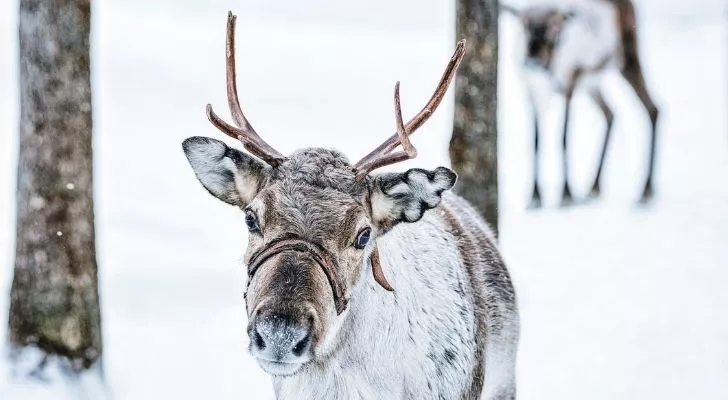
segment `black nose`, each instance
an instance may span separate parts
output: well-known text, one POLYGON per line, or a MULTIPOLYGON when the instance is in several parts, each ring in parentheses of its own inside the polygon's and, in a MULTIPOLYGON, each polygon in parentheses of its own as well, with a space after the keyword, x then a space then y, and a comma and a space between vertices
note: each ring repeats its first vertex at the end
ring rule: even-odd
POLYGON ((540 55, 543 45, 542 41, 538 40, 531 40, 528 44, 528 51, 527 53, 529 57, 537 57, 540 55))
POLYGON ((305 361, 310 350, 313 318, 295 318, 291 316, 279 314, 271 314, 256 317, 253 323, 251 331, 251 350, 256 357, 269 361, 294 363, 305 361))

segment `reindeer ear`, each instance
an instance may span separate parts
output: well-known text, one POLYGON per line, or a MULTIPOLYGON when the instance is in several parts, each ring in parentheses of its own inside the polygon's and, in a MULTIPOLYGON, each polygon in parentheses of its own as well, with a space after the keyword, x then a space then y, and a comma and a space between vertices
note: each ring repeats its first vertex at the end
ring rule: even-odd
POLYGON ((267 167, 251 156, 229 147, 220 140, 197 136, 186 139, 182 144, 184 152, 198 179, 209 193, 221 200, 232 205, 243 207, 250 203, 258 192, 267 172, 267 167))
POLYGON ((370 197, 373 222, 378 229, 383 232, 388 230, 400 222, 415 222, 422 218, 426 211, 435 207, 440 203, 443 192, 453 187, 456 181, 456 174, 448 168, 439 167, 433 171, 429 171, 421 169, 411 169, 403 173, 387 173, 375 176, 371 182, 370 197))

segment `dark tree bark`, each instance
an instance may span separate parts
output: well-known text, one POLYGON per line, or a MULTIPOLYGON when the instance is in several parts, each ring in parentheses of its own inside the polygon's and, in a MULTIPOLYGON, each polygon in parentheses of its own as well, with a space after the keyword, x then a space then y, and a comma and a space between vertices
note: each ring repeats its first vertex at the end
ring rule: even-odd
POLYGON ((455 108, 454 125, 449 149, 452 165, 459 177, 455 190, 477 208, 487 221, 497 231, 498 223, 497 115, 498 0, 457 0, 456 40, 467 39, 467 47, 465 56, 459 68, 455 86, 455 108))
POLYGON ((67 361, 73 371, 79 372, 90 367, 100 360, 102 351, 92 192, 92 129, 89 40, 90 26, 90 4, 88 0, 21 0, 19 14, 21 116, 17 181, 16 251, 9 318, 9 342, 15 355, 28 346, 36 347, 47 354, 67 361))

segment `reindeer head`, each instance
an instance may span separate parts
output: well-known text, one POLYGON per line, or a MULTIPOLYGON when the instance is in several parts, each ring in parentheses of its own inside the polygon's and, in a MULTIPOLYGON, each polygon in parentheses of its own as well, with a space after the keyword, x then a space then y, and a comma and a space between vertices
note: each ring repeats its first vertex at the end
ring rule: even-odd
POLYGON ((464 41, 460 42, 433 96, 424 108, 405 125, 402 120, 397 82, 394 96, 397 133, 353 166, 341 152, 319 148, 301 149, 286 157, 265 142, 255 131, 243 114, 238 99, 235 74, 234 36, 235 16, 228 14, 226 63, 228 103, 237 127, 226 123, 207 106, 208 119, 222 132, 241 141, 248 154, 229 147, 221 141, 204 137, 190 137, 183 142, 183 149, 199 181, 213 196, 242 210, 249 233, 249 240, 244 259, 248 267, 248 286, 246 292, 246 308, 249 319, 250 350, 264 370, 274 375, 291 375, 312 360, 324 358, 338 342, 338 330, 347 314, 347 304, 356 286, 366 279, 375 279, 384 290, 393 290, 382 272, 375 241, 398 224, 417 222, 426 211, 439 205, 442 192, 454 186, 456 175, 448 169, 440 167, 432 171, 414 169, 401 173, 370 174, 374 169, 415 157, 417 153, 408 136, 424 123, 440 103, 464 53, 464 41), (401 144, 402 151, 393 152, 401 144))
POLYGON ((574 11, 567 11, 561 10, 553 6, 544 5, 532 6, 520 11, 512 7, 503 4, 501 8, 505 11, 509 12, 519 18, 524 27, 525 33, 525 39, 527 47, 526 60, 526 64, 543 68, 549 68, 554 55, 554 51, 559 41, 566 22, 574 15, 574 11))

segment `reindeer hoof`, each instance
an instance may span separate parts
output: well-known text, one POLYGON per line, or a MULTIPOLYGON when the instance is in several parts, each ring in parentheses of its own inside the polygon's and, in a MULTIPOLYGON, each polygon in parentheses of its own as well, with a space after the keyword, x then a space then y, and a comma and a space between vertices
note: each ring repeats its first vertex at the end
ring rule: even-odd
POLYGON ((527 208, 527 209, 532 210, 538 209, 541 208, 542 204, 540 197, 533 197, 530 202, 527 208))
POLYGON ((575 203, 572 197, 570 196, 563 196, 561 202, 560 207, 569 207, 575 204, 575 203))
POLYGON ((527 208, 530 209, 536 209, 541 208, 542 204, 540 193, 540 191, 537 184, 535 182, 532 194, 531 200, 527 208))
POLYGON ((562 207, 566 207, 570 206, 574 204, 574 201, 569 188, 566 184, 562 193, 562 198, 560 206, 562 207))
POLYGON ((537 184, 534 184, 531 200, 528 206, 528 209, 536 209, 541 208, 542 204, 540 193, 540 191, 537 184))
POLYGON ((590 199, 591 198, 595 198, 599 197, 601 193, 600 190, 600 186, 598 182, 595 182, 589 194, 590 199))
POLYGON ((639 201, 640 204, 646 204, 650 203, 654 195, 654 191, 651 184, 649 182, 645 187, 645 188, 641 197, 639 201))

